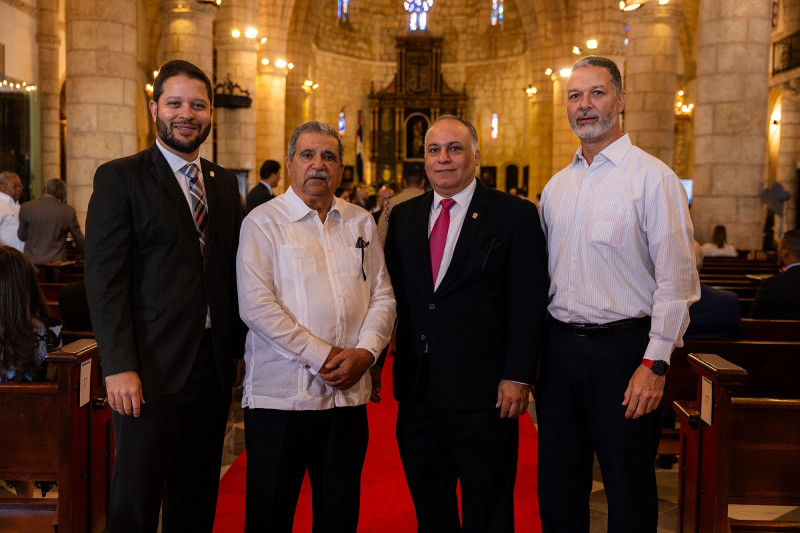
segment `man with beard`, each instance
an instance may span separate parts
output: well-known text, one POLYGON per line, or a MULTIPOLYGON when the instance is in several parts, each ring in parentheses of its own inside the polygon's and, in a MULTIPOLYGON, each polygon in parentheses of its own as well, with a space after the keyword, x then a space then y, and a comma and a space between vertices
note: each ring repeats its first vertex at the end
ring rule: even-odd
POLYGON ((539 427, 539 499, 543 532, 588 532, 593 456, 597 454, 608 503, 608 532, 656 533, 658 514, 654 464, 661 428, 659 408, 672 349, 680 345, 689 320, 689 305, 699 298, 699 282, 693 255, 693 233, 685 192, 675 174, 663 163, 633 145, 618 123, 627 97, 615 62, 591 55, 576 62, 567 82, 567 112, 571 128, 582 142, 571 163, 551 179, 542 193, 541 207, 549 254, 551 328, 548 346, 535 393, 539 427))
POLYGON ((157 141, 145 151, 101 165, 96 172, 87 216, 86 287, 112 415, 116 450, 109 509, 109 530, 116 532, 156 532, 161 508, 163 531, 211 532, 213 526, 225 428, 234 381, 241 382, 244 327, 239 318, 234 264, 243 213, 234 174, 198 156, 199 149, 211 129, 212 89, 208 77, 190 62, 175 60, 164 65, 155 79, 149 108, 157 130, 157 141))
POLYGON ((395 320, 395 302, 374 220, 368 212, 333 196, 343 176, 343 147, 337 132, 326 123, 308 122, 298 127, 290 137, 286 162, 291 186, 285 193, 250 213, 243 223, 236 267, 241 315, 249 330, 244 357, 248 367, 243 396, 246 445, 248 450, 245 531, 291 533, 294 514, 304 475, 307 470, 312 489, 313 530, 329 533, 356 533, 359 512, 360 477, 368 443, 367 406, 372 391, 369 370, 388 341, 395 320))

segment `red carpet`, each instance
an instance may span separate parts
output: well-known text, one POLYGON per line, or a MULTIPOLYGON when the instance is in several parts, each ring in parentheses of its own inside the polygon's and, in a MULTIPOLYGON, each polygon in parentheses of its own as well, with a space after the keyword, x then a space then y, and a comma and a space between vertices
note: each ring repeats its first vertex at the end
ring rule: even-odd
MULTIPOLYGON (((358 533, 403 533, 416 531, 416 523, 412 501, 405 480, 395 437, 397 405, 392 395, 391 384, 391 364, 384 369, 383 378, 382 403, 368 405, 370 439, 362 477, 362 498, 358 533)), ((536 431, 529 416, 524 416, 520 424, 520 451, 515 496, 515 523, 517 533, 541 533, 536 486, 536 472, 538 444, 536 431)), ((214 533, 241 533, 244 529, 246 454, 242 453, 221 480, 214 533)), ((294 533, 306 533, 311 531, 311 492, 307 477, 303 485, 295 516, 294 533)))

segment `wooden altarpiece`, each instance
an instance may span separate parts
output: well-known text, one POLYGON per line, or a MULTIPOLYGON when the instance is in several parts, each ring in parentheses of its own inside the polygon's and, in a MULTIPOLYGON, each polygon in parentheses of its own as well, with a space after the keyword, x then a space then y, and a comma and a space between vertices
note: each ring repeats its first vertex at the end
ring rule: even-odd
POLYGON ((442 38, 423 34, 396 38, 397 62, 397 72, 392 82, 380 92, 371 92, 369 96, 371 144, 371 160, 373 167, 373 175, 378 183, 401 183, 404 174, 416 168, 424 173, 424 135, 431 122, 443 114, 463 115, 467 100, 466 92, 459 93, 447 86, 443 78, 441 67, 442 47, 442 38))

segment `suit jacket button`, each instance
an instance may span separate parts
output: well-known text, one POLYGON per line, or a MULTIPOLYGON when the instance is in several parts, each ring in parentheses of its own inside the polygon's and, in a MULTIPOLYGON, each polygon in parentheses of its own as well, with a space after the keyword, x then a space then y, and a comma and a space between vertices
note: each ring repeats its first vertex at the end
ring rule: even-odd
POLYGON ((431 303, 431 305, 430 303, 428 307, 429 309, 430 310, 434 310, 436 308, 435 304, 431 303))
POLYGON ((424 334, 420 336, 420 339, 424 341, 425 339, 426 341, 426 337, 424 334))

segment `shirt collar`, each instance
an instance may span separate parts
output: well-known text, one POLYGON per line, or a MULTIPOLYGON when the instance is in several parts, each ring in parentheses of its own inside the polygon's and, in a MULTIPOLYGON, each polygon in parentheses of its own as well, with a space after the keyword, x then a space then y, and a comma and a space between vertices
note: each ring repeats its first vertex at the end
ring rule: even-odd
MULTIPOLYGON (((627 133, 624 133, 621 137, 602 150, 595 158, 595 162, 599 156, 611 161, 616 166, 620 166, 624 158, 633 146, 627 133)), ((585 160, 583 153, 582 147, 579 147, 576 152, 573 158, 573 164, 577 164, 585 160)))
POLYGON ((271 194, 273 193, 273 189, 272 188, 266 181, 262 180, 259 182, 264 185, 268 190, 270 193, 271 194))
MULTIPOLYGON (((464 189, 451 197, 456 203, 458 205, 463 208, 468 208, 477 185, 477 180, 473 179, 471 183, 464 189)), ((436 210, 444 197, 439 194, 434 190, 433 197, 433 209, 436 210)))
POLYGON ((794 267, 800 266, 800 262, 798 262, 786 266, 785 268, 784 266, 784 272, 794 267))
MULTIPOLYGON (((307 216, 312 212, 316 213, 316 211, 307 205, 296 193, 291 186, 290 186, 282 196, 285 197, 285 200, 289 209, 289 218, 291 222, 296 222, 307 216)), ((334 197, 328 216, 335 212, 339 214, 339 216, 343 218, 342 213, 338 208, 338 203, 344 201, 335 197, 334 197)))
POLYGON ((178 171, 189 163, 193 163, 197 165, 198 169, 202 169, 199 155, 194 161, 187 161, 171 152, 164 147, 159 139, 156 139, 156 143, 159 149, 164 156, 173 172, 174 173, 178 171))

